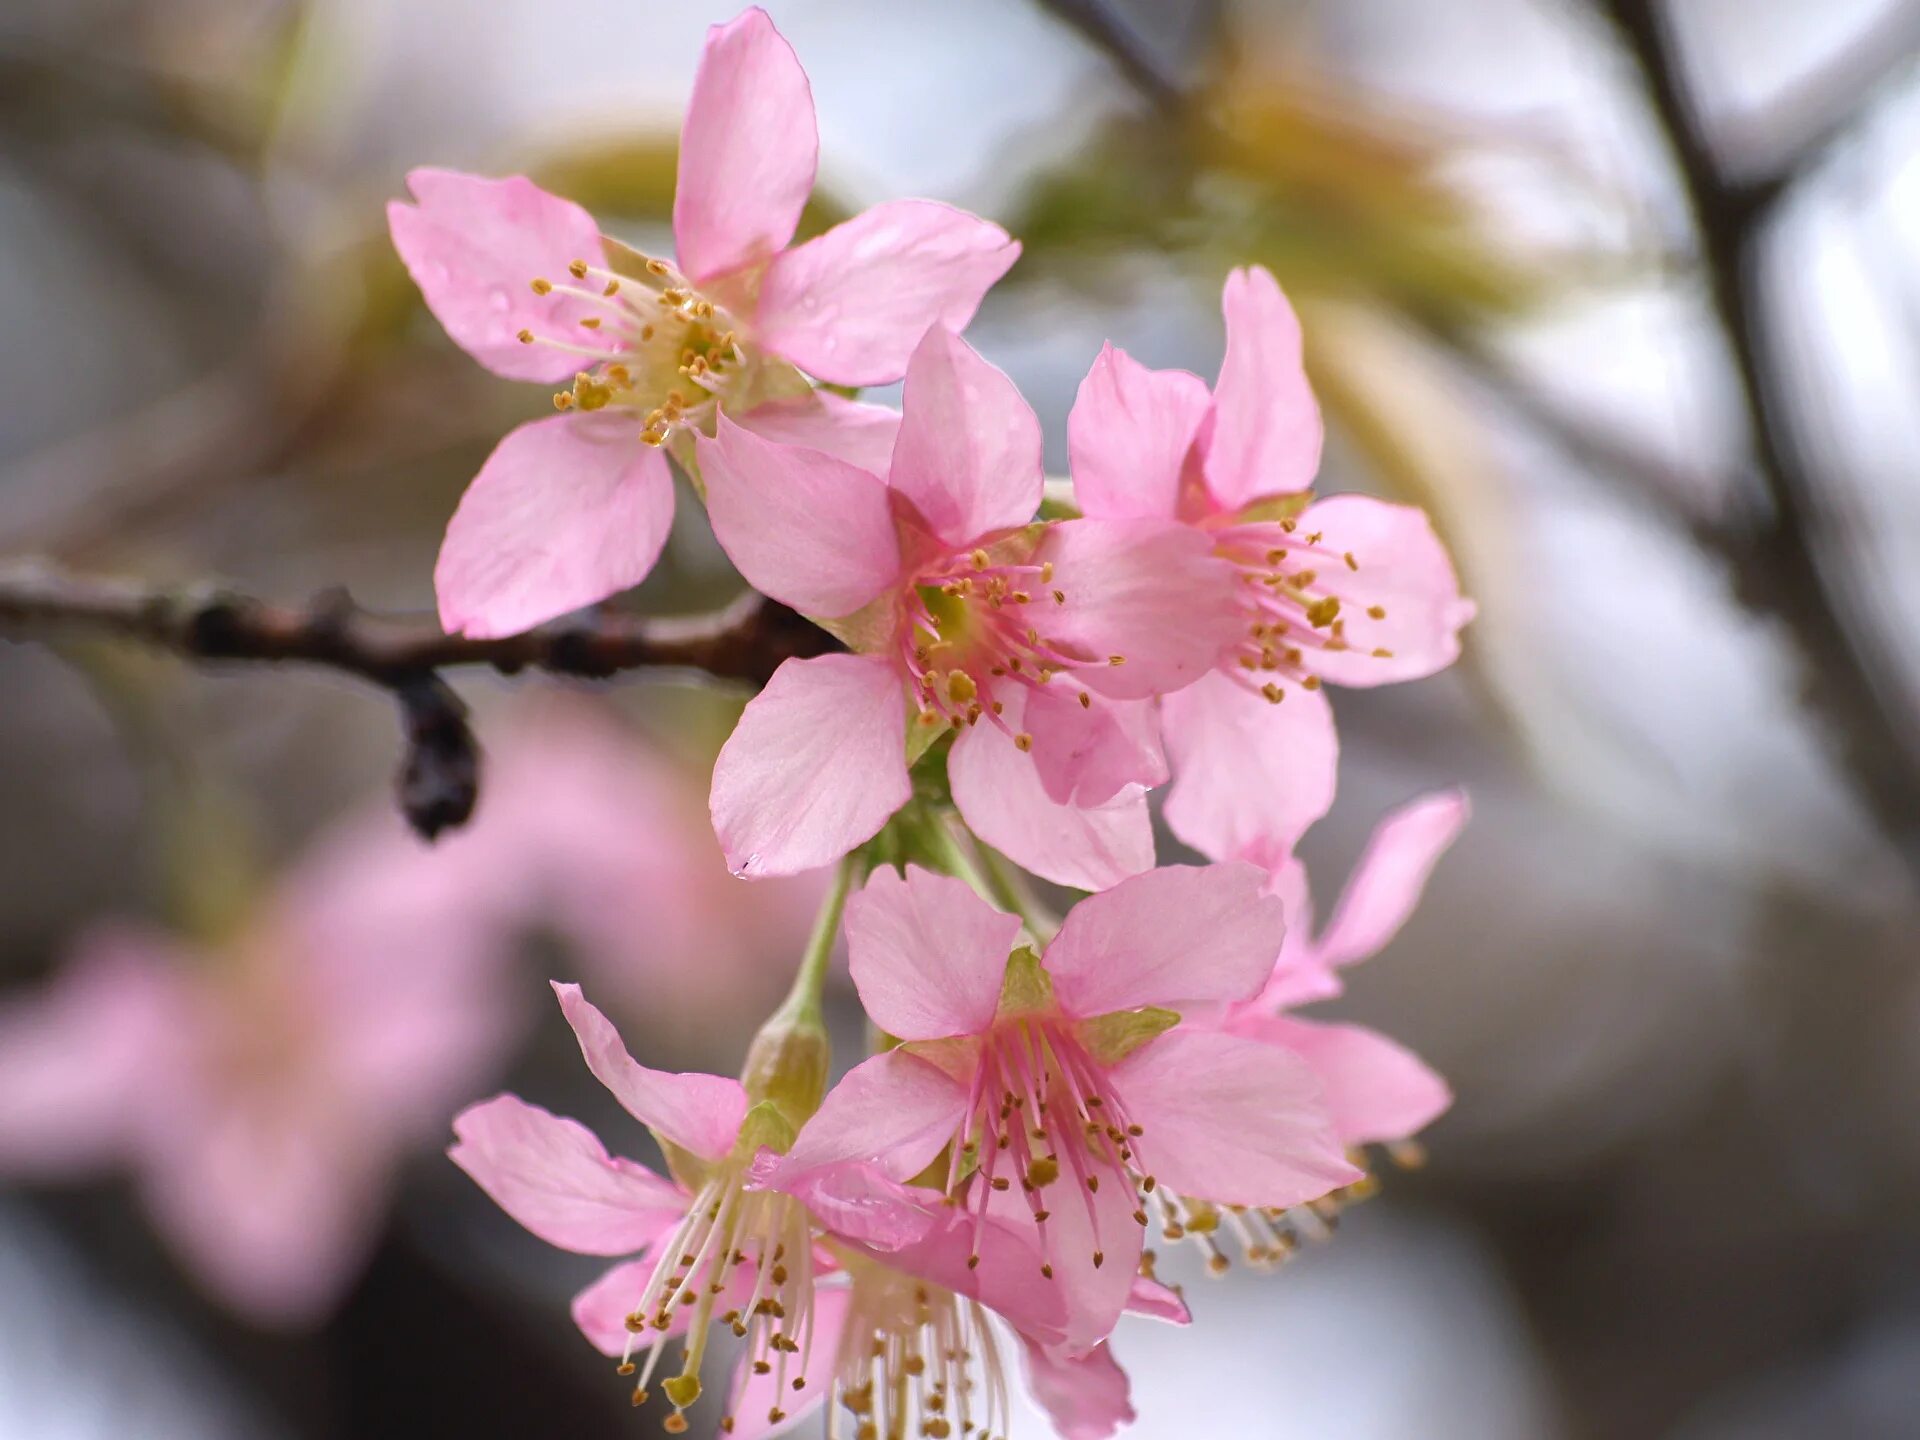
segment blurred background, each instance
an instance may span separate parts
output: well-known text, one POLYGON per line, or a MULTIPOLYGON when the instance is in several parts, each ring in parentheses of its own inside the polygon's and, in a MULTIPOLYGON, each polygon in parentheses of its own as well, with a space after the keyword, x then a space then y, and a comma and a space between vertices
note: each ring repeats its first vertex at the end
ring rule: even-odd
MULTIPOLYGON (((1196 1329, 1123 1328, 1143 1437, 1917 1436, 1920 1426, 1920 43, 1913 0, 765 0, 812 76, 823 136, 816 228, 884 197, 930 194, 1001 220, 1027 248, 970 333, 1034 401, 1064 473, 1066 408, 1103 337, 1150 364, 1216 372, 1225 270, 1263 261, 1296 298, 1331 435, 1323 482, 1429 506, 1481 608, 1461 665, 1435 681, 1335 697, 1346 748, 1339 805, 1304 850, 1330 898, 1381 812, 1427 789, 1464 781, 1477 811, 1411 924, 1339 1005, 1420 1049, 1459 1090, 1430 1155, 1279 1276, 1195 1280, 1196 1329)), ((812 908, 810 886, 731 883, 703 823, 704 770, 744 696, 631 678, 597 688, 456 674, 489 756, 476 823, 429 851, 405 835, 384 792, 398 750, 390 702, 313 672, 208 672, 104 642, 0 645, 0 1404, 0 1436, 618 1436, 658 1430, 565 1319, 568 1295, 599 1268, 524 1236, 439 1154, 452 1110, 503 1085, 596 1125, 617 1151, 641 1143, 581 1069, 543 980, 582 979, 649 1063, 729 1071, 784 982, 812 908)), ((481 373, 429 321, 386 242, 383 207, 414 163, 533 174, 640 244, 665 235, 678 119, 704 30, 728 4, 525 0, 9 0, 0 10, 0 552, 173 585, 216 577, 289 601, 339 583, 372 607, 423 611, 443 522, 494 438, 547 399, 481 373)), ((738 586, 690 503, 659 572, 627 603, 656 613, 710 609, 738 586)))

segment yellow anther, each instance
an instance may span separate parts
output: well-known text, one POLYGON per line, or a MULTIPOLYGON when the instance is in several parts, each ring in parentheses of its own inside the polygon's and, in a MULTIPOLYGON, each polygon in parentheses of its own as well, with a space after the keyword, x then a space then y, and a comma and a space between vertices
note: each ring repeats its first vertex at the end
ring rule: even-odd
POLYGON ((1324 628, 1333 623, 1339 612, 1340 602, 1337 597, 1327 596, 1314 602, 1307 607, 1307 617, 1310 624, 1317 628, 1324 628))
POLYGON ((1285 692, 1277 683, 1269 682, 1262 687, 1261 693, 1270 703, 1279 704, 1284 700, 1285 692))
POLYGON ((604 287, 602 292, 603 296, 610 297, 618 293, 620 286, 620 282, 616 279, 609 279, 604 287))
POLYGON ((590 268, 585 260, 575 258, 568 266, 569 273, 577 279, 585 278, 590 268))
POLYGON ((645 267, 649 273, 657 277, 666 277, 670 272, 670 268, 665 262, 658 259, 649 259, 645 267))
POLYGON ((554 393, 553 402, 556 410, 565 411, 573 408, 575 403, 573 395, 569 392, 562 392, 554 393))
POLYGON ((1343 558, 1349 569, 1356 572, 1359 568, 1357 560, 1352 551, 1344 552, 1343 558))
POLYGON ((545 296, 551 292, 553 287, 551 282, 543 278, 535 278, 530 283, 531 290, 537 295, 545 296))
POLYGON ((1078 696, 1078 701, 1083 709, 1090 709, 1092 704, 1090 693, 1085 691, 1081 691, 1078 696))
POLYGON ((1321 688, 1321 680, 1319 676, 1315 675, 1308 675, 1302 683, 1305 689, 1312 691, 1316 691, 1321 688))
POLYGON ((1123 666, 1126 662, 1126 656, 1119 654, 1113 654, 1108 656, 1108 662, 1110 666, 1115 667, 1123 666))
POLYGON ((1059 1178, 1060 1168, 1056 1157, 1042 1155, 1034 1158, 1027 1167, 1026 1176, 1028 1183, 1036 1188, 1040 1188, 1052 1183, 1059 1178))
POLYGON ((579 323, 584 328, 592 330, 596 330, 601 327, 602 323, 600 317, 583 317, 579 323))
POLYGON ((1371 653, 1374 658, 1388 659, 1393 657, 1393 653, 1390 649, 1383 647, 1376 647, 1371 653))
POLYGON ((1014 740, 1017 749, 1024 753, 1032 751, 1033 739, 1030 733, 1020 732, 1015 735, 1014 740))
POLYGON ((971 552, 970 559, 972 564, 976 570, 984 570, 988 568, 990 562, 990 558, 984 549, 976 548, 971 552))
POLYGON ((517 332, 517 338, 520 343, 525 344, 532 344, 535 338, 532 330, 523 328, 517 332))
POLYGON ((1387 612, 1385 607, 1376 604, 1368 607, 1366 612, 1369 617, 1375 620, 1382 620, 1386 618, 1387 612))

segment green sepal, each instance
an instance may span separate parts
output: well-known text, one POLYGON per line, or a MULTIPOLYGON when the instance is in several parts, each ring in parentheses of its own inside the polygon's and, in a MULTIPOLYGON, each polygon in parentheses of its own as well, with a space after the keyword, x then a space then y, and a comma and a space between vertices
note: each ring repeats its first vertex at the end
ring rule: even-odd
POLYGON ((920 1041, 901 1042, 896 1048, 932 1065, 954 1080, 964 1085, 970 1082, 979 1064, 979 1041, 972 1035, 920 1041))
POLYGON ((761 1101, 751 1106, 744 1117, 734 1148, 734 1155, 741 1159, 751 1159, 763 1146, 783 1155, 790 1150, 797 1132, 777 1105, 769 1101, 761 1101))
POLYGON ((1078 1039, 1088 1055, 1103 1066, 1116 1064, 1146 1043, 1176 1026, 1182 1017, 1176 1012, 1158 1007, 1149 1006, 1133 1010, 1111 1012, 1079 1022, 1077 1029, 1078 1039))
POLYGON ((1050 1012, 1056 1007, 1052 984, 1037 953, 1029 947, 1023 946, 1014 950, 1007 961, 996 1017, 1002 1019, 1023 1015, 1050 1012))
POLYGON ((1270 523, 1294 520, 1313 502, 1314 496, 1311 489, 1289 494, 1267 496, 1252 502, 1240 512, 1237 523, 1270 523))

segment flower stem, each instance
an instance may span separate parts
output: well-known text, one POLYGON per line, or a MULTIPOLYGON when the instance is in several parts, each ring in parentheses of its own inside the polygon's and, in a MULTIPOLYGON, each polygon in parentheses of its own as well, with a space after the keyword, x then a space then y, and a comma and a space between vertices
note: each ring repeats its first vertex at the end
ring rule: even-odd
POLYGON ((846 904, 861 864, 856 854, 848 854, 835 867, 828 891, 823 899, 789 993, 775 1016, 790 1021, 820 1022, 822 1013, 822 1000, 828 965, 841 924, 846 904))
POLYGON ((1006 910, 1019 916, 1035 939, 1043 943, 1050 941, 1059 929, 1060 920, 1033 895, 1031 889, 996 850, 973 837, 992 900, 1006 910))

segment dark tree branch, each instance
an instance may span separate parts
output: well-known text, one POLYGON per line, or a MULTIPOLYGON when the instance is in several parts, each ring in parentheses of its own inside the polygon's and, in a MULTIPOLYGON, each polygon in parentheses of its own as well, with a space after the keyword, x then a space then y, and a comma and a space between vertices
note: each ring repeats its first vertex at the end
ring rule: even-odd
MULTIPOLYGON (((1777 615, 1796 635, 1813 684, 1814 698, 1834 724, 1857 794, 1914 869, 1920 870, 1920 762, 1912 746, 1911 727, 1872 678, 1887 665, 1867 636, 1857 636, 1845 621, 1843 602, 1820 565, 1810 542, 1824 531, 1821 498, 1831 487, 1809 465, 1793 434, 1791 367, 1781 363, 1765 286, 1767 219, 1776 190, 1730 177, 1716 158, 1701 113, 1686 86, 1675 35, 1659 0, 1600 0, 1641 72, 1657 118, 1667 135, 1698 226, 1713 307, 1729 341, 1754 447, 1755 473, 1768 504, 1728 529, 1722 543, 1744 601, 1777 615)), ((1780 174, 1799 173, 1789 161, 1780 174)))
POLYGON ((1152 44, 1109 0, 1042 0, 1043 7, 1072 27, 1107 56, 1133 86, 1161 106, 1171 109, 1180 107, 1186 97, 1186 87, 1171 57, 1152 44))
POLYGON ((714 615, 652 620, 603 610, 497 640, 447 636, 432 617, 379 615, 359 608, 344 591, 326 592, 303 606, 284 605, 213 587, 173 590, 78 576, 38 563, 0 567, 0 637, 24 638, 71 634, 117 637, 205 662, 309 665, 349 675, 391 692, 400 706, 409 749, 397 781, 402 808, 416 828, 429 838, 468 819, 477 795, 479 755, 463 703, 438 672, 455 667, 484 666, 509 675, 530 669, 563 676, 602 679, 623 671, 672 669, 762 686, 784 660, 833 651, 838 642, 789 609, 752 594, 714 615))

